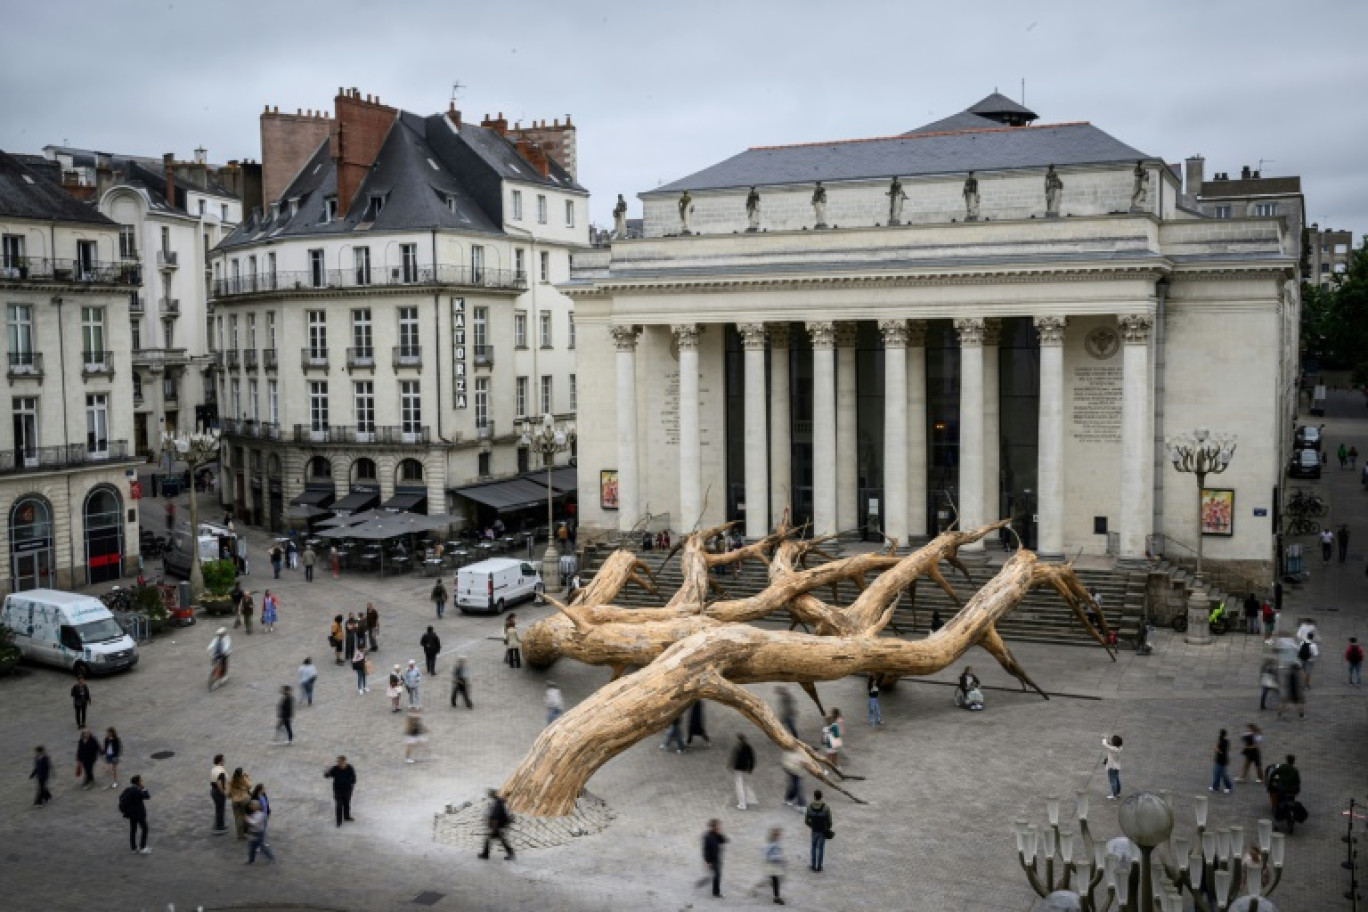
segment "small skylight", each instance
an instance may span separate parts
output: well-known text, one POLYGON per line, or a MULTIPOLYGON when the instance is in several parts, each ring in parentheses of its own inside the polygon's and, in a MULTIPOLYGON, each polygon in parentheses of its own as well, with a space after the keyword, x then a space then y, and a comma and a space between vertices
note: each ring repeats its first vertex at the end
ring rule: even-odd
POLYGON ((315 167, 311 173, 312 174, 317 174, 319 170, 320 170, 322 166, 322 162, 319 162, 315 167))
POLYGON ((36 184, 30 175, 24 174, 23 178, 30 186, 36 184))
POLYGON ((426 159, 434 171, 440 171, 440 167, 436 161, 430 157, 426 159))

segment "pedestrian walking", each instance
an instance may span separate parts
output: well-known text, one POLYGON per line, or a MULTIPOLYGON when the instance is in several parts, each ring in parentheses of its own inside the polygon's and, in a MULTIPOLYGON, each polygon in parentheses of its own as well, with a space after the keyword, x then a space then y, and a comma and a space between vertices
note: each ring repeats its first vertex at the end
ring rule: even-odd
POLYGON ((458 698, 463 699, 466 707, 473 709, 473 705, 469 693, 469 682, 466 672, 466 656, 458 656, 453 666, 450 705, 456 708, 458 698))
POLYGON ((148 829, 146 803, 151 797, 149 792, 145 789, 140 775, 135 775, 130 780, 130 784, 120 795, 118 805, 120 812, 129 822, 129 838, 131 851, 137 854, 148 855, 152 851, 147 847, 148 829))
POLYGON ((118 769, 122 751, 121 746, 121 741, 114 727, 108 727, 102 746, 102 753, 105 765, 111 776, 111 783, 108 789, 118 789, 118 769))
POLYGON ((491 842, 497 841, 504 848, 506 860, 514 860, 515 854, 503 832, 511 821, 506 805, 496 789, 490 788, 488 792, 489 804, 486 810, 485 821, 487 828, 483 849, 477 857, 481 859, 489 859, 491 842))
POLYGON ((378 632, 380 624, 379 614, 372 603, 368 602, 364 614, 366 625, 366 631, 370 646, 369 651, 374 652, 379 651, 378 638, 378 632))
POLYGON ((759 804, 750 783, 755 764, 755 753, 743 733, 737 733, 737 742, 730 757, 730 767, 734 774, 735 786, 739 810, 746 810, 750 804, 759 804))
POLYGON ((879 699, 879 683, 878 676, 871 674, 867 679, 868 711, 868 722, 871 727, 882 725, 882 720, 879 699))
POLYGON ((1277 671, 1277 665, 1275 660, 1270 657, 1263 661, 1260 672, 1260 686, 1261 694, 1259 707, 1261 711, 1266 709, 1266 702, 1269 694, 1275 694, 1281 697, 1281 691, 1277 671))
POLYGON ((1280 806, 1292 803, 1300 791, 1300 773, 1295 764, 1295 755, 1287 754, 1285 763, 1275 765, 1266 777, 1266 789, 1269 796, 1273 819, 1275 823, 1284 816, 1280 812, 1280 806))
POLYGON ((1289 664, 1283 669, 1282 690, 1283 699, 1277 710, 1277 719, 1282 720, 1284 714, 1291 706, 1296 706, 1300 717, 1305 718, 1305 689, 1300 665, 1294 661, 1289 664))
POLYGON ((427 742, 426 729, 422 723, 418 708, 410 708, 405 723, 405 762, 411 764, 416 762, 413 756, 413 751, 427 742))
POLYGON ((784 753, 781 758, 781 765, 787 777, 787 783, 784 798, 785 805, 799 810, 805 809, 806 805, 803 795, 802 786, 802 776, 806 771, 804 764, 805 755, 799 751, 793 750, 784 753))
POLYGON ((238 604, 238 616, 235 620, 235 628, 240 623, 245 629, 247 635, 252 635, 252 623, 255 612, 255 606, 251 590, 244 590, 238 604))
POLYGON ((316 553, 311 545, 306 544, 303 554, 303 560, 305 571, 305 578, 307 582, 312 582, 314 578, 314 571, 317 558, 316 553))
POLYGON ((294 532, 291 530, 290 537, 285 544, 285 552, 287 564, 290 570, 297 571, 299 567, 299 550, 293 538, 294 532))
POLYGON ((101 754, 101 747, 98 741, 88 729, 83 729, 79 738, 76 753, 77 767, 75 776, 80 777, 84 774, 82 790, 89 790, 95 787, 94 767, 101 754))
POLYGON ((356 626, 355 631, 355 641, 368 649, 368 621, 364 609, 355 615, 356 626))
POLYGON ((266 843, 267 821, 267 814, 258 800, 252 800, 247 804, 246 824, 249 837, 248 857, 245 864, 254 864, 259 851, 268 861, 274 862, 275 858, 270 846, 266 843))
POLYGON ((1361 673, 1364 656, 1364 652, 1356 637, 1350 637, 1344 653, 1344 660, 1346 664, 1349 685, 1361 688, 1361 673))
POLYGON ((1230 793, 1233 787, 1228 774, 1230 743, 1226 729, 1221 728, 1218 737, 1214 750, 1212 778, 1212 783, 1207 790, 1214 792, 1219 788, 1225 793, 1230 793))
POLYGON ((521 668, 521 654, 520 650, 521 638, 516 626, 516 615, 509 615, 504 625, 503 637, 506 648, 505 663, 514 668, 521 668))
POLYGON ((430 598, 435 604, 437 618, 441 620, 444 616, 445 607, 448 599, 448 593, 440 577, 436 581, 430 594, 430 598))
POLYGON ((1307 690, 1311 688, 1311 674, 1319 655, 1319 647, 1315 640, 1315 632, 1309 632, 1298 648, 1297 657, 1301 665, 1302 673, 1302 683, 1307 690))
POLYGON ((237 767, 228 782, 227 791, 228 800, 233 814, 235 832, 239 840, 245 840, 247 836, 245 819, 247 805, 251 798, 252 784, 249 777, 242 768, 237 767))
POLYGON ((1356 446, 1351 446, 1348 452, 1349 461, 1351 470, 1356 469, 1356 465, 1358 457, 1358 452, 1356 446))
POLYGON ((274 632, 274 628, 278 618, 278 599, 269 589, 264 592, 262 607, 261 620, 264 632, 269 633, 274 632))
POLYGON ((723 847, 729 840, 721 831, 720 820, 711 819, 702 841, 702 853, 704 864, 710 873, 699 881, 698 886, 702 886, 711 880, 713 897, 724 898, 721 889, 721 880, 723 864, 723 847))
POLYGON ((282 549, 278 543, 270 549, 269 556, 273 571, 273 578, 279 580, 284 558, 284 554, 282 549))
POLYGON ((52 771, 51 759, 42 745, 35 747, 33 767, 29 778, 36 780, 36 793, 34 803, 35 807, 44 807, 51 800, 52 795, 48 787, 52 771))
POLYGON ((348 657, 354 652, 357 644, 360 625, 354 612, 349 612, 346 620, 343 625, 343 634, 345 653, 348 657))
POLYGON ((416 707, 421 708, 421 691, 422 673, 416 665, 415 660, 409 659, 408 665, 403 674, 403 681, 410 707, 416 707))
POLYGON ((1320 533, 1320 540, 1323 560, 1323 564, 1328 565, 1331 560, 1335 539, 1335 534, 1329 528, 1325 528, 1320 533))
POLYGON ((226 818, 227 792, 228 785, 227 774, 224 764, 224 755, 218 754, 214 756, 211 771, 210 793, 214 808, 214 825, 212 831, 214 835, 222 835, 227 833, 226 818))
POLYGON ((786 904, 781 895, 782 881, 786 872, 786 863, 782 841, 782 830, 778 828, 770 828, 763 855, 765 870, 773 892, 773 904, 786 904))
POLYGON ((344 664, 343 651, 345 634, 342 615, 337 614, 330 626, 327 640, 334 653, 336 666, 344 664))
POLYGON ((358 694, 368 693, 367 678, 369 661, 366 656, 364 645, 358 644, 352 654, 351 666, 356 675, 358 690, 358 694))
POLYGON ((1261 603, 1254 593, 1250 591, 1243 603, 1243 613, 1245 621, 1245 627, 1247 634, 1258 634, 1260 627, 1260 615, 1261 603))
POLYGON ((814 790, 812 801, 807 808, 803 819, 811 834, 810 857, 810 870, 820 873, 823 869, 825 844, 834 834, 832 827, 832 814, 830 808, 822 799, 822 790, 814 790))
POLYGON ((686 746, 692 747, 694 737, 700 737, 706 746, 711 747, 711 741, 706 731, 704 715, 704 700, 695 700, 689 708, 688 727, 686 746))
POLYGON ((1121 789, 1120 772, 1121 768, 1120 762, 1123 740, 1118 734, 1103 738, 1103 744, 1105 751, 1104 763, 1109 783, 1109 800, 1118 800, 1121 789))
POLYGON ((1348 467, 1348 453, 1346 445, 1347 444, 1341 443, 1337 451, 1337 457, 1342 471, 1348 467))
POLYGON ((667 749, 673 744, 676 748, 677 753, 682 754, 685 749, 685 745, 682 732, 682 727, 683 713, 679 713, 672 721, 667 731, 667 735, 665 740, 660 746, 661 749, 667 749))
MULTIPOLYGON (((262 822, 262 830, 263 842, 268 836, 268 829, 269 819, 272 812, 270 800, 267 794, 265 784, 259 782, 252 789, 251 800, 257 803, 264 816, 262 822)), ((250 801, 249 803, 249 821, 250 819, 250 801)), ((249 837, 251 832, 250 823, 249 824, 249 837)))
POLYGON ((306 657, 298 670, 298 677, 302 696, 306 705, 313 706, 314 688, 318 675, 316 666, 312 662, 311 657, 306 657))
POLYGON ((86 724, 87 709, 93 702, 90 691, 82 675, 77 674, 75 683, 72 687, 70 692, 78 728, 84 728, 86 724))
POLYGON ((1247 781, 1249 772, 1253 770, 1253 782, 1262 783, 1261 745, 1263 738, 1261 731, 1258 726, 1250 721, 1241 736, 1242 746, 1241 752, 1244 762, 1239 776, 1235 777, 1236 782, 1247 781))
POLYGON ((340 572, 340 558, 336 546, 330 546, 328 558, 330 571, 335 580, 339 578, 340 572))
POLYGON ((335 764, 324 772, 324 777, 332 780, 332 786, 337 828, 345 821, 353 821, 351 814, 351 802, 357 780, 355 768, 349 765, 345 756, 339 755, 335 764))
POLYGON ((281 696, 277 706, 277 718, 276 735, 277 741, 282 727, 287 735, 286 745, 293 745, 293 734, 292 723, 294 715, 294 707, 295 703, 292 688, 288 685, 281 687, 281 696))
POLYGON ((441 639, 435 632, 433 627, 429 625, 418 642, 424 654, 426 668, 429 675, 437 675, 436 662, 441 650, 441 639))
POLYGON ((1261 607, 1261 617, 1263 628, 1263 634, 1266 645, 1271 645, 1272 643, 1277 621, 1277 614, 1271 602, 1266 600, 1261 607))
POLYGON ((930 622, 929 623, 929 633, 935 633, 944 626, 944 624, 938 608, 933 608, 930 622))
POLYGON ((403 668, 395 663, 388 677, 386 696, 391 700, 391 712, 396 713, 401 712, 400 700, 404 693, 403 680, 403 668))
POLYGON ((1341 524, 1336 534, 1336 538, 1338 546, 1338 560, 1341 564, 1346 562, 1347 555, 1350 538, 1350 531, 1347 524, 1341 524))
POLYGON ((797 738, 796 723, 796 705, 791 692, 787 687, 779 687, 778 692, 778 700, 779 704, 778 715, 781 722, 793 737, 797 738))
POLYGON ((555 682, 549 680, 546 685, 545 699, 546 715, 546 724, 549 725, 562 715, 564 710, 564 701, 562 692, 555 682))
POLYGON ((244 575, 250 575, 250 569, 248 559, 248 549, 247 536, 244 534, 237 537, 236 545, 237 551, 237 556, 240 572, 244 575))
POLYGON ((843 746, 843 736, 844 720, 839 710, 834 707, 826 720, 826 724, 822 730, 822 742, 827 759, 834 767, 839 767, 840 752, 843 746))

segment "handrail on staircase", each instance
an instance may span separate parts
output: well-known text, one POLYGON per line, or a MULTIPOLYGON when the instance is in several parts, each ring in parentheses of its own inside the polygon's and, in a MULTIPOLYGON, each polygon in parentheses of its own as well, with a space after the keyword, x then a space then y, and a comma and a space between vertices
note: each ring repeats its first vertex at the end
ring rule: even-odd
MULTIPOLYGON (((1202 558, 1203 574, 1209 580, 1228 593, 1234 592, 1245 593, 1268 589, 1268 583, 1261 582, 1249 574, 1234 568, 1223 561, 1204 554, 1202 558), (1238 586, 1231 585, 1231 581, 1238 582, 1238 586)), ((1166 533, 1160 533, 1153 537, 1160 539, 1163 546, 1160 556, 1187 569, 1195 569, 1197 549, 1166 533), (1182 557, 1175 556, 1170 547, 1175 547, 1185 553, 1182 557)))

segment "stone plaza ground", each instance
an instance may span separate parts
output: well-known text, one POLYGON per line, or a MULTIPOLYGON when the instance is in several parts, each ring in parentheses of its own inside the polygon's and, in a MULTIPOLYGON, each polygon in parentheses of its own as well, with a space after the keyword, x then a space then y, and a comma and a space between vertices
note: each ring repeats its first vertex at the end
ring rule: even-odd
MULTIPOLYGON (((275 589, 282 604, 277 633, 235 634, 231 681, 211 695, 205 685, 214 619, 156 638, 133 673, 92 681, 91 729, 118 728, 125 750, 121 781, 140 773, 150 793, 151 856, 131 855, 113 790, 81 791, 72 773, 77 732, 68 695, 71 676, 38 666, 0 682, 0 748, 8 774, 0 780, 0 876, 7 909, 32 910, 262 909, 307 908, 376 912, 409 909, 675 910, 766 905, 761 851, 768 827, 783 826, 790 861, 784 896, 797 909, 1025 912, 1035 899, 1017 865, 1011 825, 1016 817, 1044 823, 1044 797, 1089 791, 1094 835, 1116 836, 1116 805, 1107 801, 1100 738, 1114 732, 1124 735, 1123 792, 1172 790, 1180 832, 1192 832, 1193 796, 1206 793, 1217 729, 1237 734, 1251 720, 1265 728, 1265 762, 1296 753, 1310 819, 1287 842, 1287 874, 1276 898, 1282 911, 1347 909, 1343 810, 1349 798, 1367 799, 1368 695, 1346 685, 1340 654, 1349 635, 1368 640, 1364 608, 1368 492, 1332 456, 1319 491, 1333 502, 1330 522, 1348 522, 1355 535, 1346 564, 1309 559, 1310 582, 1288 588, 1284 626, 1301 616, 1316 618, 1325 644, 1303 721, 1258 711, 1259 637, 1233 632, 1199 648, 1165 629, 1148 658, 1124 650, 1113 663, 1101 649, 1025 644, 1014 653, 1051 699, 1021 693, 989 656, 978 649, 934 679, 906 680, 882 697, 884 727, 867 727, 862 679, 822 686, 823 700, 842 709, 849 723, 846 767, 865 779, 850 784, 866 805, 833 796, 835 838, 821 874, 807 871, 807 833, 798 814, 784 807, 778 751, 756 734, 758 807, 739 812, 726 764, 736 733, 754 730, 730 709, 708 706, 712 747, 675 755, 654 734, 601 769, 588 788, 608 805, 604 829, 555 847, 523 850, 513 862, 480 860, 462 839, 434 839, 444 808, 478 800, 513 769, 544 724, 544 681, 554 678, 572 706, 607 680, 607 671, 563 661, 548 673, 504 667, 497 618, 432 615, 429 579, 320 574, 310 585, 299 570, 272 581, 262 533, 252 534, 252 590, 275 589), (273 807, 269 838, 279 860, 245 867, 246 843, 210 834, 209 761, 218 752, 268 787, 273 807), (416 765, 403 762, 402 716, 390 713, 383 676, 391 664, 423 659, 416 641, 430 623, 443 639, 438 679, 423 686, 430 750, 416 765), (359 695, 351 669, 334 667, 324 635, 333 614, 361 609, 369 600, 382 612, 380 647, 369 694, 359 695), (272 745, 277 692, 307 654, 320 666, 315 705, 297 710, 295 746, 272 745), (723 901, 698 888, 701 834, 709 817, 720 817, 727 836, 723 901), (324 770, 342 752, 359 770, 353 823, 336 828, 324 770), (967 662, 989 685, 987 711, 967 714, 953 706, 951 680, 967 662), (32 809, 31 750, 43 743, 54 757, 56 798, 47 809, 32 809), (468 655, 475 708, 449 708, 449 672, 455 655, 468 655)), ((1211 796, 1211 825, 1243 824, 1248 834, 1268 809, 1262 786, 1239 782, 1233 794, 1211 796)), ((1368 454, 1368 416, 1360 396, 1340 393, 1326 419, 1329 448, 1344 440, 1368 454)), ((804 704, 802 735, 816 741, 821 723, 815 710, 804 704)), ((524 627, 550 609, 528 605, 515 609, 524 627)), ((772 686, 753 690, 773 700, 772 686)))

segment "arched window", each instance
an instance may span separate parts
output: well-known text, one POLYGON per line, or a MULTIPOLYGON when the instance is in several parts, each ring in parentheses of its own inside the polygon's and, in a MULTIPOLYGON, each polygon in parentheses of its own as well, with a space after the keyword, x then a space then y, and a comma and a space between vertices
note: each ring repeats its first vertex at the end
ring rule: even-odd
POLYGON ((11 560, 10 582, 12 591, 55 586, 55 560, 53 550, 51 511, 45 500, 36 496, 25 496, 16 501, 11 510, 9 520, 11 560))
POLYGON ((396 475, 396 484, 403 485, 410 485, 424 482, 424 467, 420 461, 413 459, 404 459, 398 464, 396 475))
POLYGON ((118 492, 109 487, 102 486, 94 489, 87 495, 83 511, 85 532, 85 551, 88 582, 92 584, 118 579, 122 576, 123 542, 122 504, 118 492))
POLYGON ((359 458, 352 464, 352 484, 375 484, 378 478, 377 466, 373 459, 366 458, 359 458))
POLYGON ((326 459, 322 457, 314 457, 309 462, 306 469, 306 481, 313 482, 328 481, 332 481, 332 467, 330 462, 326 459))

